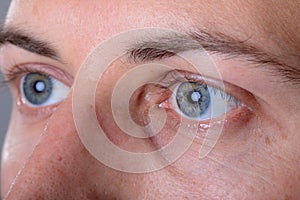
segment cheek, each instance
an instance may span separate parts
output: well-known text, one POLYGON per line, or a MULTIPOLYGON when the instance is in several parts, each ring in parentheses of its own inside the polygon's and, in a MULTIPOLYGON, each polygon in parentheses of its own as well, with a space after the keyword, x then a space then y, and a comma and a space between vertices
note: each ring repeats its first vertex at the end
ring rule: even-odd
POLYGON ((11 184, 20 170, 21 170, 27 159, 33 151, 34 148, 38 141, 43 130, 46 122, 42 121, 31 126, 26 125, 22 120, 19 112, 14 108, 11 121, 9 130, 8 130, 2 154, 2 163, 1 176, 2 194, 6 194, 11 184))
POLYGON ((167 169, 181 187, 187 190, 205 194, 209 194, 228 195, 228 190, 236 198, 248 197, 277 198, 289 194, 297 196, 296 192, 298 191, 300 174, 297 169, 299 165, 299 155, 297 151, 291 154, 291 149, 295 147, 297 142, 287 139, 283 140, 282 135, 278 127, 274 125, 274 121, 268 121, 258 117, 254 117, 245 127, 241 128, 234 134, 228 130, 224 130, 218 142, 211 153, 204 159, 199 159, 199 150, 203 140, 196 140, 186 153, 175 163, 167 169))

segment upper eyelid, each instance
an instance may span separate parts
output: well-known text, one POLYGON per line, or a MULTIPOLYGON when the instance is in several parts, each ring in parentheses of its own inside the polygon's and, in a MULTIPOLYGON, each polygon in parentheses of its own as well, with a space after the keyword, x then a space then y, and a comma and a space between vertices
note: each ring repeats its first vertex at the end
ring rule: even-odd
POLYGON ((205 83, 208 85, 214 86, 217 87, 222 90, 226 90, 224 83, 226 84, 225 81, 218 81, 213 78, 208 77, 196 73, 183 70, 181 70, 175 69, 177 70, 168 71, 170 72, 166 73, 164 77, 160 80, 159 79, 159 84, 163 85, 165 87, 170 87, 174 84, 178 82, 198 82, 205 83), (224 86, 224 87, 220 87, 223 86, 224 86))
POLYGON ((214 78, 206 77, 205 75, 201 75, 196 73, 182 70, 176 70, 178 69, 167 72, 162 79, 157 82, 155 82, 165 87, 170 89, 173 85, 179 82, 202 82, 209 86, 213 87, 230 95, 237 100, 255 110, 259 109, 259 105, 254 95, 248 91, 235 85, 234 85, 223 80, 217 80, 214 78))
POLYGON ((15 79, 19 79, 23 75, 30 73, 41 73, 52 77, 64 83, 68 86, 71 87, 73 83, 73 77, 59 68, 50 65, 39 63, 26 63, 22 64, 18 64, 12 67, 8 70, 3 72, 4 75, 7 83, 13 83, 15 79))
POLYGON ((12 77, 19 75, 15 71, 26 71, 30 72, 32 71, 37 72, 41 71, 41 73, 52 76, 59 79, 61 81, 70 86, 72 85, 74 77, 73 76, 73 71, 69 64, 65 62, 47 57, 39 55, 21 48, 10 43, 8 43, 3 46, 0 45, 0 70, 2 70, 4 76, 3 82, 9 84, 13 83, 12 77), (31 65, 36 66, 43 66, 41 67, 26 67, 31 65), (45 68, 49 68, 46 71, 45 68), (57 73, 58 77, 55 76, 57 73))

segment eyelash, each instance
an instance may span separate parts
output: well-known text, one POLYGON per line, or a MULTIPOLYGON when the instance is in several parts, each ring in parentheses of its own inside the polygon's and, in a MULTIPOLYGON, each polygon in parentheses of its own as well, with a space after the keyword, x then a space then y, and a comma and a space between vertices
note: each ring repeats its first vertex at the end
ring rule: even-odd
POLYGON ((4 81, 2 81, 3 84, 12 85, 18 84, 22 77, 30 73, 38 73, 51 77, 53 77, 60 81, 64 83, 68 86, 71 87, 71 86, 73 82, 73 77, 67 73, 57 68, 46 65, 48 64, 35 63, 31 63, 25 64, 27 63, 23 64, 16 64, 12 67, 7 70, 7 71, 3 72, 4 76, 4 81))
POLYGON ((14 83, 16 79, 17 80, 20 79, 22 75, 25 75, 29 73, 42 73, 49 76, 48 74, 39 70, 31 69, 33 68, 28 67, 25 65, 21 67, 20 65, 16 65, 10 69, 6 72, 4 74, 5 78, 4 83, 10 85, 14 83))
MULTIPOLYGON (((162 79, 158 81, 158 84, 162 86, 165 90, 169 90, 173 91, 175 88, 173 87, 178 85, 184 82, 196 82, 201 84, 205 84, 210 87, 210 91, 214 94, 220 95, 224 100, 229 102, 233 101, 237 107, 239 107, 249 111, 253 112, 257 107, 256 101, 251 93, 237 86, 231 84, 224 81, 220 81, 210 78, 205 77, 199 74, 194 74, 196 73, 180 70, 174 70, 167 73, 162 79)), ((161 101, 161 107, 169 108, 170 105, 169 100, 161 101)))
MULTIPOLYGON (((183 82, 190 82, 205 83, 209 83, 206 85, 212 86, 212 90, 214 93, 215 94, 219 93, 222 97, 223 98, 227 100, 232 100, 232 98, 237 99, 235 96, 226 92, 225 88, 220 88, 220 86, 218 84, 214 83, 212 85, 212 82, 218 82, 215 80, 211 80, 213 79, 206 78, 201 75, 198 75, 191 72, 180 70, 174 70, 172 71, 167 73, 163 79, 159 81, 159 85, 160 84, 166 89, 170 89, 176 84, 183 82), (168 83, 164 82, 163 80, 168 78, 169 75, 171 75, 171 79, 169 81, 168 79, 168 83)), ((227 85, 229 84, 223 81, 222 80, 222 84, 227 85)))

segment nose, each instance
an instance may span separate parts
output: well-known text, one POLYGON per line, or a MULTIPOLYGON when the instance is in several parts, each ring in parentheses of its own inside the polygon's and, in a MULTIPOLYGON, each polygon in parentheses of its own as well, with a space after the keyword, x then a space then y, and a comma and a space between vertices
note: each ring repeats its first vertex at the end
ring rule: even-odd
POLYGON ((10 191, 5 199, 9 200, 24 199, 83 199, 90 198, 94 199, 95 196, 99 197, 99 188, 105 188, 101 186, 103 176, 97 174, 103 174, 108 169, 90 155, 81 143, 76 131, 71 110, 72 106, 71 99, 68 99, 60 105, 50 118, 46 128, 39 142, 19 173, 10 191))

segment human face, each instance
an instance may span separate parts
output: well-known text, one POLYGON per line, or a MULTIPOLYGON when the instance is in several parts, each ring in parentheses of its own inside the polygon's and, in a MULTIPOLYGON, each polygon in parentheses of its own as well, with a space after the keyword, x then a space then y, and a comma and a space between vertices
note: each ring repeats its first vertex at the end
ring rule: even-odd
MULTIPOLYGON (((107 1, 70 1, 58 0, 46 1, 42 0, 22 1, 14 0, 11 5, 7 18, 2 43, 0 62, 3 72, 15 78, 9 83, 14 97, 14 104, 11 122, 3 150, 2 171, 2 194, 8 199, 145 199, 296 199, 300 197, 300 149, 300 122, 300 83, 299 53, 300 49, 300 5, 298 1, 198 1, 107 1), (91 50, 103 41, 121 32, 144 27, 156 27, 174 30, 181 33, 196 32, 214 39, 212 43, 206 40, 208 45, 204 45, 214 62, 224 82, 226 82, 229 93, 246 106, 240 106, 227 113, 226 122, 221 135, 213 149, 205 158, 199 159, 198 152, 204 137, 197 136, 192 145, 176 162, 160 170, 149 173, 128 173, 112 169, 96 159, 90 153, 81 142, 76 129, 72 113, 72 89, 68 96, 61 95, 63 100, 41 107, 33 107, 25 101, 20 88, 20 82, 36 72, 49 75, 60 82, 56 89, 66 91, 71 88, 80 67, 91 50), (31 47, 28 39, 16 39, 20 33, 51 45, 56 52, 31 47), (25 69, 28 71, 20 73, 10 73, 25 69)), ((120 133, 113 123, 106 119, 106 107, 99 103, 96 107, 105 107, 96 113, 102 117, 98 122, 105 122, 108 137, 116 144, 126 149, 135 150, 136 140, 132 140, 120 133)), ((110 94, 116 81, 126 72, 122 66, 129 66, 133 63, 115 61, 103 79, 99 94, 110 94)), ((184 62, 175 56, 169 56, 156 61, 184 71, 190 71, 184 62)), ((169 121, 162 133, 167 135, 171 133, 177 118, 173 111, 169 111, 175 120, 169 121)), ((145 104, 133 105, 133 115, 136 110, 144 109, 145 104)), ((203 76, 218 78, 203 72, 203 76)), ((165 144, 158 139, 157 144, 165 144)), ((104 101, 110 101, 103 95, 104 101)), ((146 147, 146 142, 139 147, 146 147)))

